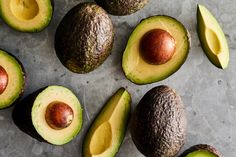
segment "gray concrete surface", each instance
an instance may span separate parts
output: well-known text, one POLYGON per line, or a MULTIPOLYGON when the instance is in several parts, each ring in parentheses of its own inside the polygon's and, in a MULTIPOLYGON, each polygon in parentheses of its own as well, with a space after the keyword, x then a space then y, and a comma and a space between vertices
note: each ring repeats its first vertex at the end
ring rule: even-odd
MULTIPOLYGON (((170 86, 177 90, 182 97, 185 103, 188 117, 188 131, 186 143, 182 151, 192 145, 200 143, 208 143, 218 148, 222 153, 224 157, 236 157, 236 76, 235 72, 236 62, 236 0, 172 0, 168 1, 164 0, 153 0, 142 10, 130 16, 122 17, 117 17, 111 16, 113 22, 116 29, 116 37, 112 54, 100 68, 88 74, 84 75, 75 74, 65 69, 56 57, 53 44, 55 31, 58 24, 66 12, 82 0, 55 0, 55 10, 53 19, 49 27, 42 32, 36 34, 20 33, 13 30, 0 21, 0 47, 14 54, 21 60, 25 67, 27 74, 27 86, 25 92, 25 96, 43 86, 56 84, 66 86, 73 90, 77 95, 83 106, 84 112, 84 122, 83 127, 79 135, 71 142, 63 146, 54 146, 44 143, 40 143, 22 132, 14 125, 11 116, 12 108, 0 111, 0 157, 81 157, 82 140, 91 121, 107 99, 121 86, 126 87, 132 95, 133 102, 132 105, 134 108, 145 92, 157 85, 165 84, 170 86), (159 14, 164 14, 172 16, 182 21, 189 30, 192 37, 192 47, 187 60, 179 71, 164 81, 144 86, 135 85, 128 81, 122 73, 121 64, 121 57, 128 38, 135 25, 143 18, 159 14), (214 14, 222 26, 227 36, 231 52, 230 57, 230 64, 228 69, 224 71, 215 68, 208 60, 200 47, 196 32, 196 3, 201 3, 207 6, 214 14)), ((142 157, 131 140, 129 130, 117 157, 142 157)))

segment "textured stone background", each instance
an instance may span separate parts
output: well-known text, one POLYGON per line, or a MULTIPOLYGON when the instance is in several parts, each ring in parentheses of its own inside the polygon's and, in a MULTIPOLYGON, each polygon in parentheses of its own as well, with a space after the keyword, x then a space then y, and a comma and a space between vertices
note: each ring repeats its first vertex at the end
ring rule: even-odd
MULTIPOLYGON (((172 0, 168 1, 164 0, 153 0, 142 10, 130 16, 122 17, 111 17, 116 29, 116 36, 113 50, 111 55, 102 66, 93 72, 85 75, 74 74, 64 68, 57 58, 53 46, 55 29, 66 12, 82 0, 55 0, 55 10, 53 19, 49 27, 40 33, 34 34, 20 33, 13 30, 0 21, 0 47, 14 54, 21 60, 25 67, 28 76, 25 96, 41 87, 48 85, 57 84, 66 86, 70 88, 76 93, 82 104, 84 109, 84 125, 79 135, 73 141, 66 145, 60 147, 38 142, 20 131, 13 123, 11 116, 12 108, 0 111, 0 157, 81 157, 81 150, 82 140, 91 121, 107 99, 121 86, 125 86, 132 95, 133 103, 133 109, 144 93, 154 86, 165 84, 175 88, 182 97, 185 103, 188 117, 188 130, 187 141, 183 149, 195 144, 202 143, 207 143, 215 146, 222 152, 224 157, 232 157, 236 155, 236 125, 235 121, 236 115, 236 76, 235 72, 236 62, 236 0, 172 0), (182 21, 189 30, 192 37, 192 47, 187 60, 179 71, 164 81, 149 85, 143 86, 134 85, 125 78, 122 72, 121 65, 121 57, 128 38, 135 25, 143 18, 157 14, 164 14, 172 16, 182 21), (208 60, 200 47, 196 32, 196 3, 201 3, 207 6, 215 15, 225 31, 230 46, 231 54, 231 61, 228 69, 224 71, 215 68, 208 60)), ((122 157, 142 157, 134 145, 128 132, 123 144, 117 156, 122 157)))

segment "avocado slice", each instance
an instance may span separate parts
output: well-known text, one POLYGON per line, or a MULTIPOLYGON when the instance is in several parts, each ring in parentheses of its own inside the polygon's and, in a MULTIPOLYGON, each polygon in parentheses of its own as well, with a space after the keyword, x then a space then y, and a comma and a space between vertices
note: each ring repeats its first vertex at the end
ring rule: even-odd
POLYGON ((197 10, 197 26, 198 34, 201 44, 202 47, 209 60, 217 67, 223 69, 227 68, 229 61, 229 49, 227 41, 224 33, 222 29, 215 18, 212 14, 206 7, 202 5, 198 5, 197 10))
POLYGON ((25 74, 24 69, 20 61, 16 59, 13 55, 5 51, 1 50, 0 51, 0 109, 6 108, 10 106, 19 99, 22 95, 24 90, 25 80, 25 74))
POLYGON ((7 24, 12 28, 18 31, 25 32, 38 32, 43 30, 50 22, 52 18, 53 10, 53 2, 50 0, 43 0, 45 1, 37 0, 0 0, 0 15, 1 17, 5 22, 7 24))
POLYGON ((179 156, 180 157, 221 157, 221 153, 220 152, 216 150, 217 149, 209 145, 205 144, 197 144, 199 145, 192 146, 192 147, 188 149, 179 156))
POLYGON ((150 0, 95 0, 97 4, 101 6, 109 13, 113 15, 123 16, 125 15, 129 15, 136 12, 144 7, 149 1, 150 0))
POLYGON ((151 157, 174 157, 179 151, 185 142, 186 136, 186 116, 183 102, 182 102, 181 98, 174 90, 167 86, 162 85, 153 88, 146 93, 138 104, 136 108, 132 117, 130 126, 131 130, 131 136, 137 148, 144 156, 151 157))
POLYGON ((71 71, 77 73, 87 73, 92 71, 102 64, 106 59, 110 55, 114 39, 114 34, 113 25, 106 11, 96 4, 89 2, 87 3, 81 3, 76 6, 69 11, 62 20, 59 25, 56 32, 55 39, 55 49, 58 57, 63 65, 71 71))
MULTIPOLYGON (((177 71, 182 65, 185 61, 188 55, 190 47, 190 39, 188 31, 186 29, 180 22, 173 18, 168 16, 153 16, 146 19, 142 20, 140 24, 137 25, 135 29, 132 33, 129 39, 125 50, 123 55, 122 64, 123 70, 127 78, 134 83, 139 84, 147 84, 155 82, 160 81, 168 77, 177 71), (173 53, 170 57, 168 61, 163 64, 158 64, 158 65, 147 62, 141 54, 141 50, 140 46, 142 43, 143 39, 151 31, 159 30, 161 34, 157 36, 160 44, 158 48, 165 49, 160 52, 166 54, 166 49, 172 53, 173 53), (171 48, 169 44, 172 38, 174 39, 174 43, 175 45, 171 48), (163 38, 167 44, 162 47, 163 38), (162 36, 164 34, 164 39, 162 36), (162 33, 163 31, 166 33, 162 33)), ((151 43, 151 42, 155 45, 155 33, 154 35, 154 39, 151 37, 147 43, 151 43)))
POLYGON ((64 87, 60 86, 48 86, 37 91, 33 93, 27 97, 18 104, 14 108, 12 116, 15 123, 22 131, 26 133, 40 141, 45 142, 56 145, 62 145, 67 143, 73 139, 79 132, 81 128, 82 124, 82 111, 80 103, 76 96, 68 89, 64 87))
POLYGON ((128 123, 129 117, 130 117, 131 103, 131 99, 130 95, 124 88, 120 88, 110 99, 103 108, 99 114, 95 119, 88 131, 84 140, 83 147, 83 157, 114 157, 118 151, 121 144, 124 138, 128 123))

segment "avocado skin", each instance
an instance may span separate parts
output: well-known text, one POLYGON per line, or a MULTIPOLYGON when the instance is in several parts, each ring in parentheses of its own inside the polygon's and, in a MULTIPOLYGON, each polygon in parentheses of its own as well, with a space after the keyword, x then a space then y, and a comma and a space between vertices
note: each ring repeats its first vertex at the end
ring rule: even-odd
POLYGON ((76 6, 69 11, 62 20, 57 29, 55 37, 55 47, 56 53, 59 59, 63 65, 73 72, 78 73, 87 73, 92 71, 102 64, 110 54, 111 52, 114 39, 114 34, 113 25, 106 11, 94 3, 88 2, 86 3, 81 3, 76 6))
POLYGON ((185 142, 186 136, 186 119, 185 110, 181 99, 170 87, 162 85, 154 88, 147 92, 138 104, 131 121, 131 135, 134 142, 139 151, 148 157, 172 157, 176 155, 179 151, 182 146, 185 142))
POLYGON ((19 96, 15 101, 14 103, 13 103, 9 106, 2 108, 0 108, 0 110, 6 109, 11 107, 17 104, 21 99, 24 93, 26 85, 26 80, 27 76, 26 78, 26 73, 23 65, 21 61, 15 56, 7 51, 3 49, 0 49, 0 50, 5 52, 16 60, 21 67, 23 74, 24 85, 21 90, 21 94, 19 96))
POLYGON ((107 12, 113 15, 123 16, 125 15, 129 15, 136 12, 144 7, 149 1, 150 0, 95 0, 97 4, 98 4, 104 8, 107 12))
POLYGON ((45 87, 36 91, 25 98, 20 102, 16 104, 15 108, 13 110, 12 115, 13 121, 18 128, 22 131, 34 138, 41 142, 44 142, 49 143, 43 139, 37 132, 33 125, 31 117, 31 112, 35 99, 38 95, 38 94, 42 92, 46 87, 45 87))
POLYGON ((200 150, 204 150, 209 152, 213 154, 217 157, 222 157, 221 153, 220 152, 216 150, 217 149, 209 145, 205 144, 199 144, 194 146, 193 146, 188 149, 182 153, 179 157, 185 157, 189 154, 196 151, 200 150))

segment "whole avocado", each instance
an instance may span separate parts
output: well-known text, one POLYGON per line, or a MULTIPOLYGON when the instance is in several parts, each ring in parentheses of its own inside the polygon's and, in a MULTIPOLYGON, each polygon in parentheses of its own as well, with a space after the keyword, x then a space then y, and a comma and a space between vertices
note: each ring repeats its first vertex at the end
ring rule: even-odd
POLYGON ((137 106, 131 121, 131 135, 134 142, 139 151, 148 157, 172 157, 176 155, 179 151, 185 141, 186 135, 186 118, 184 106, 180 96, 176 94, 174 90, 167 86, 159 86, 152 89, 146 93, 137 106))
POLYGON ((136 12, 144 7, 149 1, 150 0, 95 0, 97 3, 98 4, 102 6, 107 12, 111 14, 120 16, 129 15, 135 12, 136 12))
POLYGON ((69 11, 62 20, 57 29, 55 37, 55 49, 58 57, 64 66, 73 72, 78 73, 87 73, 92 71, 102 64, 104 62, 111 52, 112 47, 114 39, 113 25, 106 11, 96 4, 91 2, 81 3, 76 6, 69 11))

